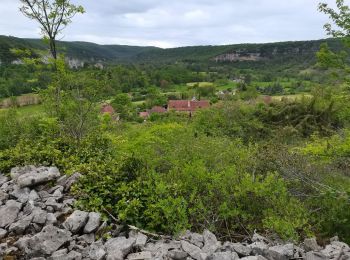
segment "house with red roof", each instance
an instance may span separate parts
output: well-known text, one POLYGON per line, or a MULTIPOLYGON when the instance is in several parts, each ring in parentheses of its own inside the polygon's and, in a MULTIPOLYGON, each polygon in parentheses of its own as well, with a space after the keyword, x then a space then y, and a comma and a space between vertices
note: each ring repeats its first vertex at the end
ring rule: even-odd
POLYGON ((102 104, 101 113, 104 114, 108 114, 113 115, 115 112, 114 108, 109 104, 104 104, 103 106, 102 104))
POLYGON ((159 106, 155 106, 150 109, 146 111, 141 112, 140 111, 139 116, 142 118, 146 119, 150 117, 152 113, 153 114, 162 114, 167 112, 166 108, 159 106))
POLYGON ((103 114, 109 114, 114 120, 119 121, 119 115, 116 113, 114 108, 109 104, 103 104, 100 111, 102 115, 103 114))
POLYGON ((159 106, 155 106, 151 109, 147 111, 151 114, 154 113, 160 113, 158 114, 165 113, 168 111, 163 107, 159 106))
POLYGON ((168 111, 187 112, 191 113, 199 109, 208 108, 210 107, 210 102, 207 100, 199 100, 201 101, 193 100, 169 100, 168 105, 168 111))

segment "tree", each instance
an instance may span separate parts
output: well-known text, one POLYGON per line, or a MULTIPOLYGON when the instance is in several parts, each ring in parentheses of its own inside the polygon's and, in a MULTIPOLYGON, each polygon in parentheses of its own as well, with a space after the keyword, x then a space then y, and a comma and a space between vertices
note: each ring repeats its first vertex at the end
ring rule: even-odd
POLYGON ((74 140, 79 144, 83 139, 97 127, 98 123, 98 112, 96 107, 96 103, 101 100, 101 93, 103 93, 97 81, 82 74, 75 73, 67 69, 63 59, 60 58, 56 60, 57 69, 52 82, 47 89, 40 92, 42 99, 50 117, 57 119, 60 127, 62 136, 68 137, 74 140))
MULTIPOLYGON (((340 38, 346 48, 350 48, 350 8, 345 4, 344 0, 336 0, 336 8, 331 8, 328 4, 324 3, 319 3, 319 10, 324 13, 328 15, 332 22, 324 25, 324 27, 328 35, 336 38, 340 38)), ((321 50, 317 53, 318 63, 319 67, 328 68, 339 69, 347 74, 350 72, 350 68, 345 61, 349 55, 347 51, 342 51, 338 53, 335 53, 330 50, 327 45, 322 45, 321 50)), ((342 76, 342 80, 349 82, 348 78, 342 76)), ((339 78, 338 73, 335 73, 335 77, 339 78)))
POLYGON ((124 93, 122 93, 116 95, 111 104, 115 108, 121 119, 127 119, 125 120, 132 118, 133 112, 133 107, 131 99, 128 94, 124 93))
POLYGON ((349 37, 350 35, 350 10, 349 6, 345 5, 344 0, 336 0, 336 6, 338 10, 333 9, 326 3, 320 3, 319 6, 319 10, 324 13, 328 15, 333 22, 336 27, 334 30, 334 26, 330 23, 325 24, 324 27, 327 32, 327 34, 337 38, 349 37))
POLYGON ((44 39, 48 40, 51 54, 54 59, 57 59, 57 55, 56 38, 63 30, 66 26, 72 22, 72 18, 78 13, 84 13, 84 9, 82 6, 78 6, 71 3, 70 0, 20 0, 23 5, 20 10, 25 16, 33 20, 36 20, 40 25, 41 29, 44 39))

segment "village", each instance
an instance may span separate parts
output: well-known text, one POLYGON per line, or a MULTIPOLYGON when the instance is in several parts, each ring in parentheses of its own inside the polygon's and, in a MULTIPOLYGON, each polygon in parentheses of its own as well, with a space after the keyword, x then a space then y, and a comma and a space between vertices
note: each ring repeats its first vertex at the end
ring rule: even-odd
MULTIPOLYGON (((164 114, 170 112, 176 112, 187 113, 190 118, 197 110, 201 109, 210 108, 210 100, 197 100, 195 97, 191 100, 169 100, 166 106, 154 106, 150 109, 145 110, 147 111, 142 111, 138 113, 139 117, 146 121, 153 114, 164 114)), ((109 114, 118 121, 120 120, 118 113, 111 104, 104 104, 101 109, 101 114, 109 114)))

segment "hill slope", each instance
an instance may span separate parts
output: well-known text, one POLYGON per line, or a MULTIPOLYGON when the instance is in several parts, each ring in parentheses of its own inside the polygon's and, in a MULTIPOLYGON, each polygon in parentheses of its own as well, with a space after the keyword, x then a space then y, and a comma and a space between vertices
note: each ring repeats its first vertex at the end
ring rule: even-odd
MULTIPOLYGON (((319 50, 320 44, 324 42, 328 43, 332 49, 341 49, 341 43, 339 40, 331 39, 326 40, 287 42, 260 44, 244 44, 217 46, 198 46, 164 49, 153 47, 142 47, 119 45, 101 45, 85 42, 58 42, 58 50, 65 53, 69 59, 77 59, 83 62, 88 62, 95 63, 99 62, 108 63, 141 63, 148 62, 152 63, 179 62, 201 62, 218 61, 223 62, 246 61, 275 60, 287 61, 289 59, 298 59, 301 61, 310 61, 314 59, 315 52, 319 50)), ((47 51, 47 47, 43 41, 38 39, 22 39, 14 37, 0 36, 0 60, 4 63, 8 63, 17 59, 10 51, 11 48, 30 49, 40 52, 47 51)))

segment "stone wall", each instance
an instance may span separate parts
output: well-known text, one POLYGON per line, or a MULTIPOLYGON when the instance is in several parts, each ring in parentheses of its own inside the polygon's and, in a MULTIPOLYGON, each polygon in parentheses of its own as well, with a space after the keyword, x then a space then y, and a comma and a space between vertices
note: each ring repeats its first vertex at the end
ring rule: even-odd
POLYGON ((207 230, 200 234, 188 231, 177 238, 166 237, 140 230, 130 226, 121 226, 111 220, 103 221, 100 213, 79 211, 73 207, 75 199, 69 194, 70 187, 82 176, 78 173, 71 176, 62 176, 56 167, 41 167, 27 166, 25 167, 12 169, 9 177, 0 173, 0 259, 65 260, 85 259, 96 260, 119 260, 123 259, 138 260, 144 259, 205 260, 286 260, 291 259, 324 260, 328 259, 345 260, 350 260, 350 250, 348 245, 339 241, 336 237, 331 240, 330 244, 323 248, 319 246, 314 238, 307 239, 301 245, 272 241, 256 233, 248 241, 239 243, 225 242, 220 242, 213 233, 207 230))

